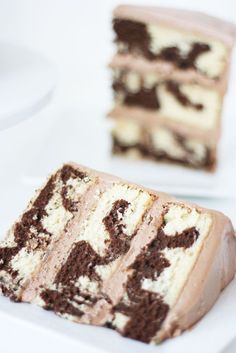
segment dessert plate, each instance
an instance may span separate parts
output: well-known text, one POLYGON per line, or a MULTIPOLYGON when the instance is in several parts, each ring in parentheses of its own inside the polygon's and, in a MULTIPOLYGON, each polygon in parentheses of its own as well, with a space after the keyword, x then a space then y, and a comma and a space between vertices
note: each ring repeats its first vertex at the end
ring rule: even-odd
POLYGON ((1 98, 0 111, 0 131, 14 125, 23 120, 30 118, 33 114, 41 109, 50 100, 55 84, 55 73, 51 64, 42 56, 24 47, 12 43, 4 42, 0 42, 0 94, 1 98))

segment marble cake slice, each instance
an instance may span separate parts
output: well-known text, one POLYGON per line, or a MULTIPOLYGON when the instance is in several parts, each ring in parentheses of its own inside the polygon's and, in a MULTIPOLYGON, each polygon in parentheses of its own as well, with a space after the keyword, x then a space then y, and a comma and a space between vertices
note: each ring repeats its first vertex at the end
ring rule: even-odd
POLYGON ((236 241, 231 222, 223 214, 178 201, 167 195, 143 188, 106 174, 97 172, 71 162, 52 175, 55 193, 43 191, 48 184, 40 191, 28 207, 28 211, 32 210, 33 225, 39 232, 32 238, 38 247, 29 246, 32 230, 28 231, 30 222, 22 221, 24 214, 16 224, 24 225, 26 232, 14 233, 15 225, 11 231, 11 236, 1 243, 0 254, 1 267, 0 280, 3 294, 17 300, 34 303, 73 321, 113 328, 125 336, 149 343, 154 343, 175 335, 190 327, 196 322, 210 309, 222 290, 234 277, 236 266, 236 241), (41 245, 42 231, 50 233, 51 242, 41 245), (41 193, 49 195, 46 202, 35 202, 41 193), (29 254, 27 262, 25 256, 19 256, 19 252, 29 254), (71 217, 64 217, 68 209, 71 217), (60 201, 54 202, 56 194, 60 201), (35 218, 35 207, 37 207, 37 218, 35 218), (12 252, 10 259, 5 255, 12 252), (21 249, 11 251, 21 245, 21 249), (36 258, 37 251, 41 254, 36 258), (27 241, 24 234, 28 234, 27 241), (59 227, 60 231, 54 232, 59 227))
POLYGON ((214 171, 217 164, 217 151, 221 130, 221 120, 224 98, 227 90, 232 50, 236 36, 236 27, 232 24, 224 21, 198 12, 167 8, 125 5, 115 7, 113 14, 113 28, 115 35, 114 41, 117 49, 109 65, 112 71, 112 86, 114 102, 110 116, 119 115, 122 120, 122 130, 115 120, 112 136, 113 142, 113 153, 122 155, 149 158, 156 160, 169 161, 199 169, 214 171), (134 126, 132 131, 130 116, 134 126), (150 127, 150 116, 152 123, 150 127))

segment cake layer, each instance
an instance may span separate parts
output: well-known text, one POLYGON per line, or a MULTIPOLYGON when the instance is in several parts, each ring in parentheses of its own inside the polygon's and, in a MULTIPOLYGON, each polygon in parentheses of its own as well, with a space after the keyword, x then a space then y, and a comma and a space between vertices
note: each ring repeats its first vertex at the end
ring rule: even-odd
POLYGON ((29 204, 26 210, 9 231, 5 240, 0 242, 0 290, 6 295, 15 300, 20 300, 22 292, 40 267, 46 257, 49 250, 64 232, 76 213, 80 212, 82 197, 96 181, 95 178, 91 178, 79 170, 75 170, 70 166, 66 165, 50 177, 42 189, 39 190, 29 204))
POLYGON ((113 73, 113 89, 116 104, 124 105, 132 107, 136 106, 156 112, 164 119, 168 119, 199 128, 209 130, 213 129, 218 126, 221 112, 223 98, 219 91, 213 88, 201 86, 196 83, 184 83, 170 78, 164 78, 160 75, 148 73, 144 74, 134 70, 125 68, 114 68, 113 73))
POLYGON ((117 43, 117 49, 119 53, 124 54, 130 53, 136 56, 141 56, 150 61, 166 61, 183 70, 194 69, 211 78, 220 79, 226 70, 229 63, 229 58, 232 45, 235 35, 235 27, 220 20, 197 13, 163 8, 159 8, 136 6, 120 6, 114 10, 113 27, 116 34, 115 42, 117 43))
POLYGON ((196 168, 210 170, 214 170, 216 163, 216 142, 201 138, 192 134, 190 135, 179 129, 175 129, 175 127, 162 124, 149 125, 124 115, 114 120, 114 125, 112 130, 113 150, 112 148, 114 154, 122 155, 133 158, 149 158, 158 161, 168 161, 196 168))
POLYGON ((236 238, 230 221, 222 214, 182 202, 178 202, 170 196, 147 189, 112 176, 97 172, 76 164, 71 163, 64 166, 50 178, 46 185, 35 197, 28 208, 31 212, 33 218, 24 219, 26 212, 11 230, 11 234, 20 225, 25 227, 21 233, 14 233, 15 239, 8 235, 1 245, 0 253, 1 273, 0 282, 3 294, 20 300, 37 304, 73 321, 111 327, 116 329, 125 336, 147 342, 158 342, 188 328, 201 318, 211 307, 221 291, 233 278, 236 268, 236 238), (22 249, 29 254, 41 251, 40 260, 32 270, 32 262, 22 261, 22 257, 17 255, 22 249), (50 241, 41 248, 42 233, 50 234, 50 241), (32 237, 27 228, 32 226, 39 231, 32 237), (27 246, 30 239, 37 245, 33 250, 27 246), (20 272, 13 276, 13 270, 21 268, 20 272), (22 248, 15 254, 13 249, 18 246, 22 248), (8 260, 7 255, 13 256, 8 260))

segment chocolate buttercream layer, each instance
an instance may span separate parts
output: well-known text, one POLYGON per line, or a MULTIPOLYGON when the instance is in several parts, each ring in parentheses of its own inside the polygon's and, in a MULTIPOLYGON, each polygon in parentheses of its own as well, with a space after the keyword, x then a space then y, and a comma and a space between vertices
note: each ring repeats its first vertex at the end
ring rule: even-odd
POLYGON ((223 96, 227 90, 229 71, 229 66, 221 77, 221 79, 216 81, 215 79, 206 76, 200 72, 193 69, 181 70, 173 66, 170 62, 165 61, 148 61, 141 57, 136 57, 131 54, 115 54, 110 61, 109 66, 114 72, 119 71, 125 70, 138 72, 140 76, 146 77, 144 76, 151 77, 153 81, 165 81, 170 79, 179 82, 179 84, 186 83, 193 84, 191 83, 196 83, 203 87, 213 88, 219 92, 223 96))
MULTIPOLYGON (((27 280, 19 298, 24 301, 35 303, 64 317, 73 321, 113 327, 126 336, 146 342, 156 342, 176 334, 175 329, 180 332, 189 327, 210 309, 220 292, 233 278, 236 267, 235 257, 236 251, 236 239, 231 223, 226 217, 219 213, 178 201, 167 195, 153 191, 106 174, 97 172, 85 167, 69 163, 52 176, 58 176, 55 188, 61 191, 65 185, 68 189, 61 193, 74 204, 69 203, 69 209, 73 209, 73 216, 66 224, 51 246, 44 249, 44 257, 33 275, 24 274, 23 280, 27 280), (195 306, 189 305, 190 297, 195 306), (213 295, 211 289, 212 279, 214 290, 213 295), (92 181, 87 189, 88 180, 92 181)), ((35 203, 42 210, 46 209, 49 215, 49 208, 57 222, 43 222, 52 231, 63 217, 64 212, 58 212, 58 207, 53 208, 43 198, 35 203)), ((0 252, 2 263, 9 256, 15 256, 14 252, 9 254, 0 252)), ((14 261, 22 266, 22 257, 14 261)), ((8 288, 2 293, 8 296, 8 288)), ((50 200, 55 197, 55 189, 50 200)), ((7 236, 5 244, 11 240, 7 236)), ((2 276, 0 282, 5 283, 2 276)), ((40 239, 40 233, 35 236, 40 239)))

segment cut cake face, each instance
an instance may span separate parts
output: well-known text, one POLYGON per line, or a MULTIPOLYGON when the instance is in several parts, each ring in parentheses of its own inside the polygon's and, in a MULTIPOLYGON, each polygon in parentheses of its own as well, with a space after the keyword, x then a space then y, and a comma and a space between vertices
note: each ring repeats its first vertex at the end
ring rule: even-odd
POLYGON ((230 221, 222 214, 178 201, 167 195, 143 188, 114 177, 69 162, 51 176, 41 190, 38 191, 26 210, 0 244, 0 282, 2 293, 14 300, 34 303, 72 321, 114 328, 124 336, 146 342, 156 343, 188 328, 200 319, 211 307, 219 295, 220 291, 228 284, 235 274, 236 238, 230 221))

